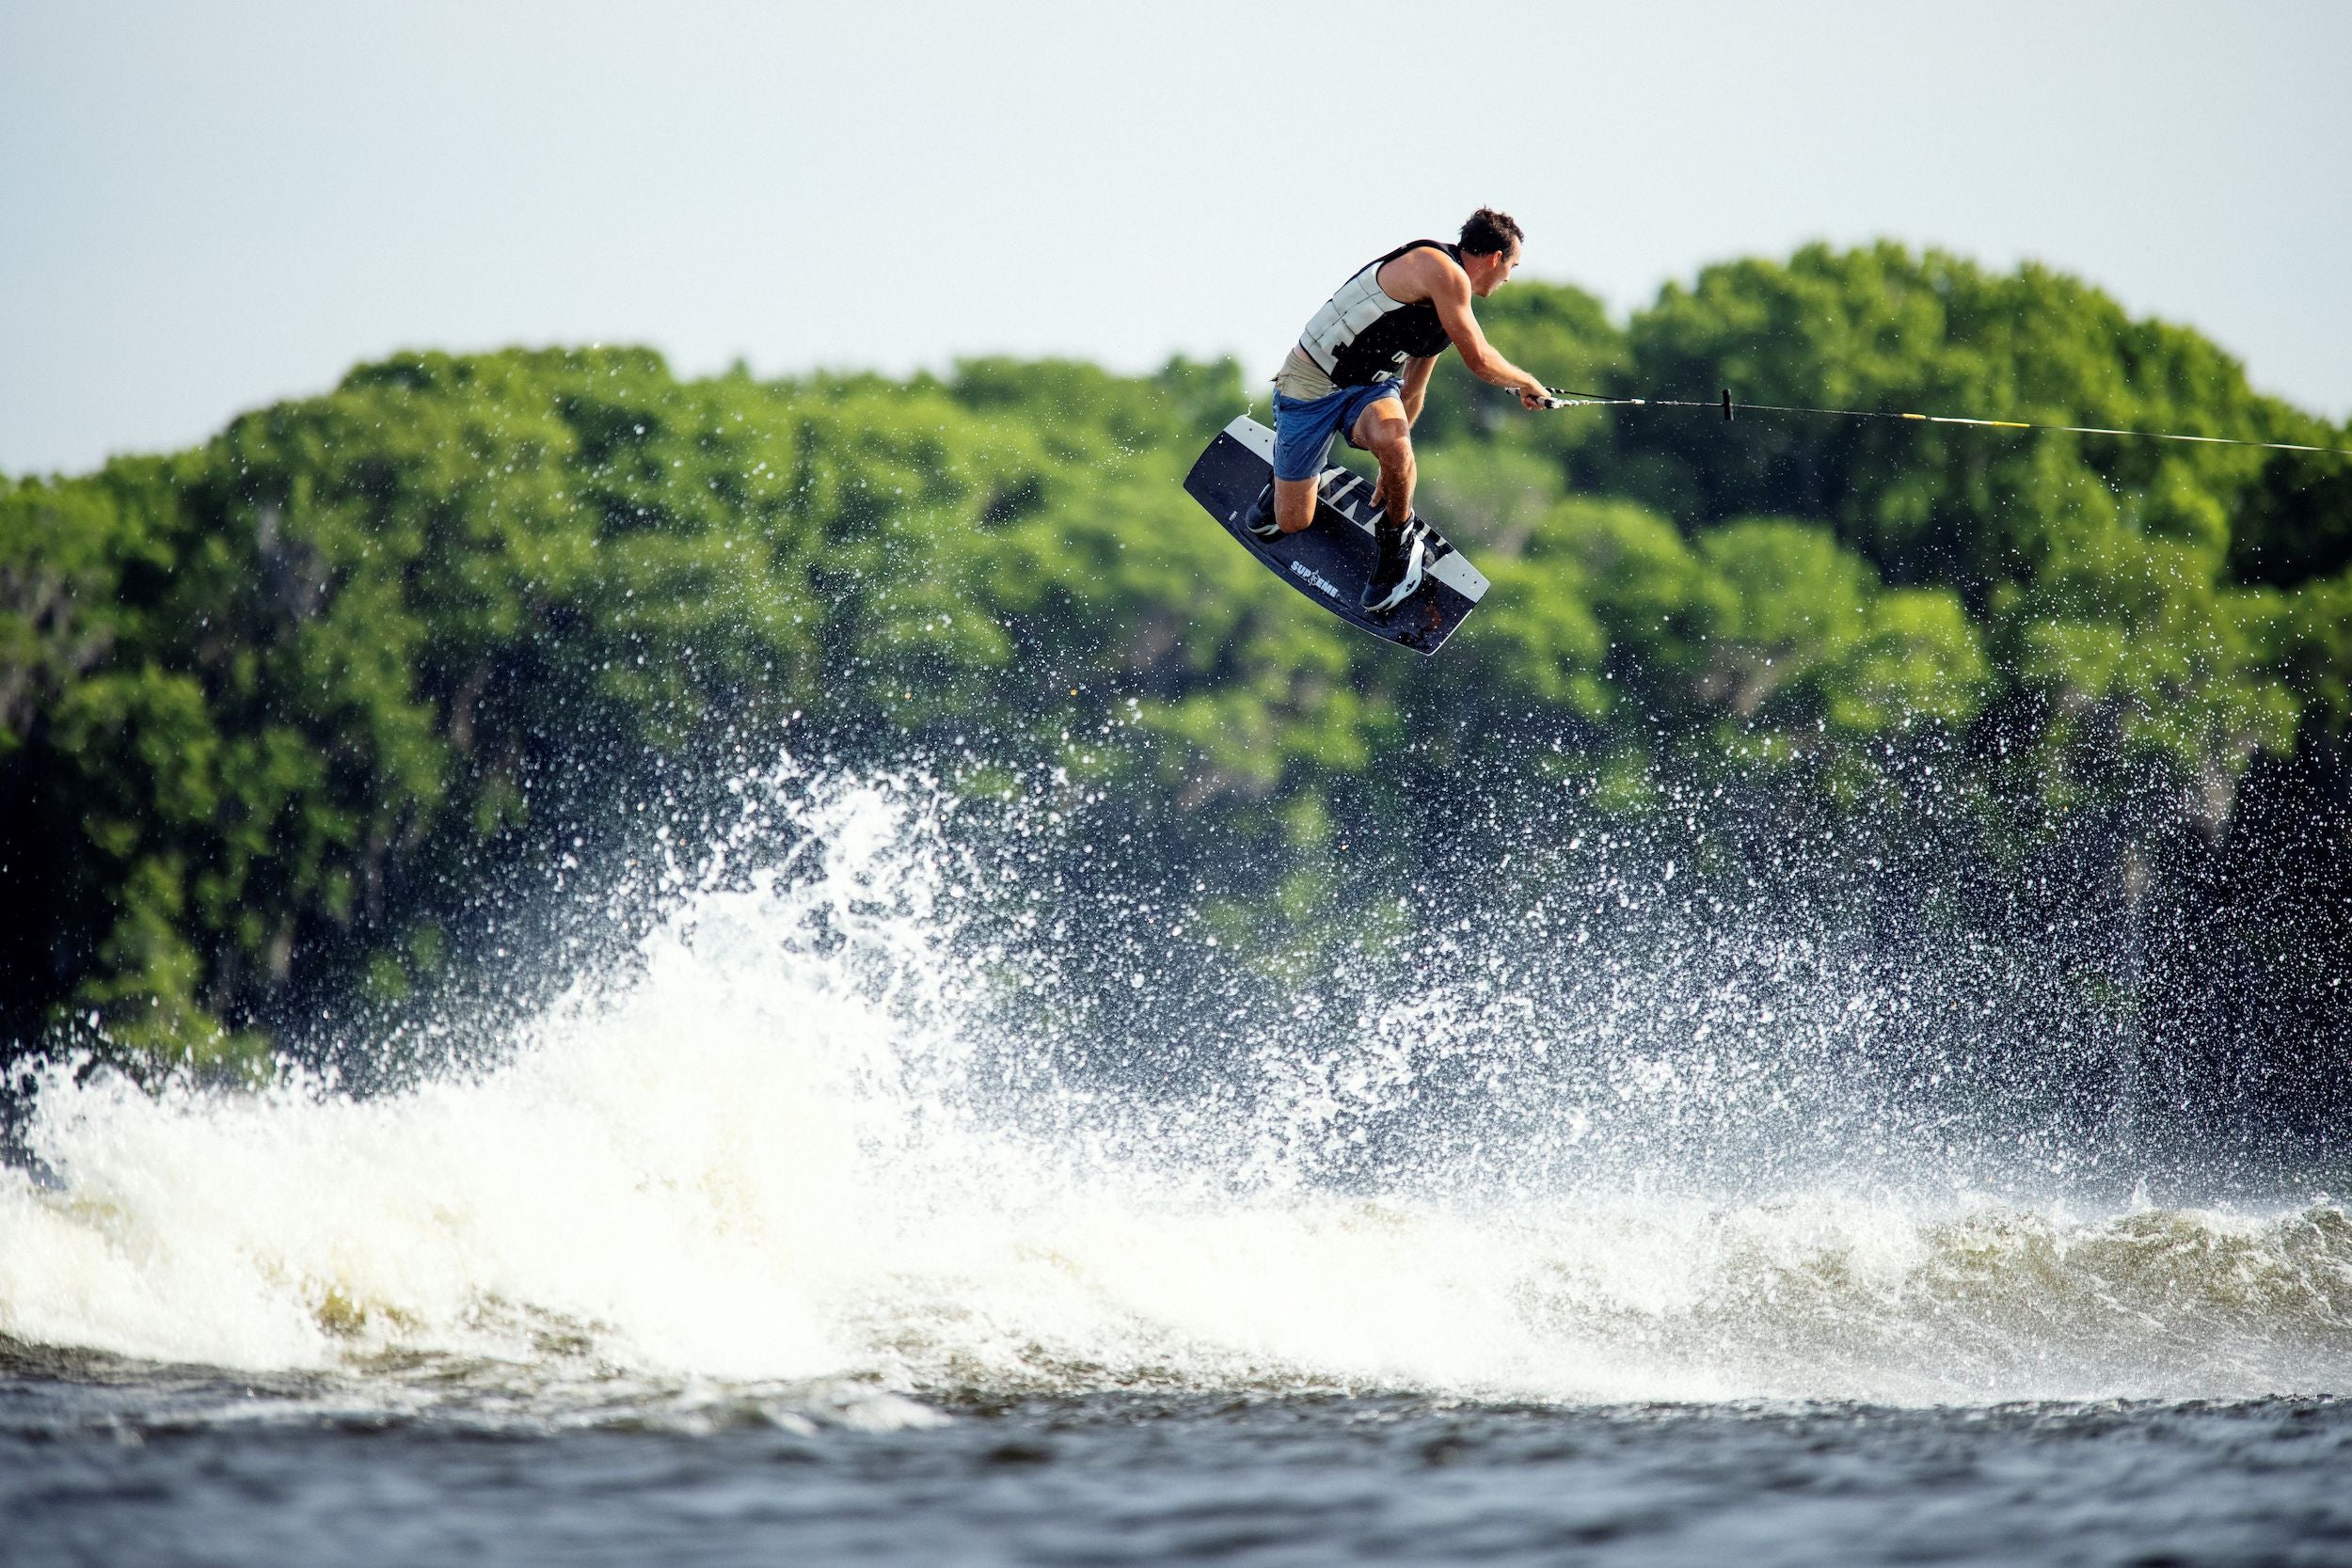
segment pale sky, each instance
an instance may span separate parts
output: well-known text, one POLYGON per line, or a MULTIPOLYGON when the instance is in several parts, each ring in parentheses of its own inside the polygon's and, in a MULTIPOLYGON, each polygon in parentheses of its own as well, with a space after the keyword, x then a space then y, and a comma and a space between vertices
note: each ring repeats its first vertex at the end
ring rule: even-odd
POLYGON ((1886 235, 2006 267, 2028 257, 2085 276, 2138 311, 2197 325, 2246 361, 2255 385, 2339 419, 2352 412, 2352 2, 2153 3, 1421 5, 630 4, 0 0, 0 471, 83 470, 110 453, 193 444, 242 409, 329 388, 353 363, 404 348, 634 341, 660 347, 679 372, 940 367, 971 353, 1083 355, 1125 370, 1230 352, 1268 373, 1309 313, 1364 258, 1493 202, 1522 221, 1531 274, 1590 287, 1622 313, 1710 261, 1886 235))

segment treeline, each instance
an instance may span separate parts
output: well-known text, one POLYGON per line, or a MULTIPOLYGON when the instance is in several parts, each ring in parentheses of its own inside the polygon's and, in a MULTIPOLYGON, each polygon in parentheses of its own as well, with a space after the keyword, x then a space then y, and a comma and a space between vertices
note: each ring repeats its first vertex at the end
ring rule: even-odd
MULTIPOLYGON (((1864 420, 1721 420, 1642 408, 1527 416, 1446 362, 1422 425, 1425 497, 1495 579, 1486 606, 1440 658, 1424 662, 1350 633, 1251 563, 1183 495, 1179 480, 1207 436, 1262 392, 1228 362, 1121 378, 1080 363, 970 361, 949 377, 676 380, 650 352, 600 350, 406 356, 355 371, 333 393, 246 415, 199 451, 113 461, 95 475, 0 484, 0 1047, 21 1054, 74 1027, 132 1052, 198 1060, 260 1050, 294 998, 345 989, 395 998, 446 962, 452 914, 485 876, 560 847, 665 764, 766 755, 787 720, 878 755, 1057 756, 1171 834, 1297 847, 1384 841, 1478 777, 1565 780, 1597 811, 1636 815, 1695 790, 1768 800, 1809 821, 1869 821, 1996 868, 2019 924, 2063 899, 2144 902, 2153 875, 2181 941, 2233 947, 2230 1022, 2289 1053, 2352 1037, 2352 854, 2344 826, 2352 672, 2352 460, 1864 420)), ((1516 283, 1481 309, 1498 344, 1559 385, 1597 391, 1907 409, 2352 446, 2352 433, 2250 391, 2238 365, 2195 332, 2128 316, 2087 284, 2031 267, 2008 275, 1888 245, 1713 267, 1621 325, 1573 287, 1516 283)), ((1234 896, 1297 911, 1319 896, 1309 857, 1268 855, 1234 896)))

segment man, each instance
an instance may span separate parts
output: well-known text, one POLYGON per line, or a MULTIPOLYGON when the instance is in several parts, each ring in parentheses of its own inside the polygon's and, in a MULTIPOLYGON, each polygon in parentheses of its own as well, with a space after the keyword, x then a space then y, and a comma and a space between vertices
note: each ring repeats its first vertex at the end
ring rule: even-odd
POLYGON ((1410 438, 1437 357, 1451 344, 1474 376, 1517 392, 1525 408, 1542 408, 1548 395, 1543 384, 1493 351, 1477 324, 1470 302, 1492 295, 1520 262, 1523 232, 1508 214, 1482 207, 1463 225, 1457 245, 1421 239, 1385 254, 1361 269, 1314 315, 1276 377, 1274 483, 1254 506, 1248 524, 1262 539, 1302 531, 1313 523, 1325 464, 1335 433, 1375 456, 1379 469, 1375 502, 1383 508, 1375 531, 1380 555, 1360 604, 1375 614, 1393 610, 1420 588, 1426 531, 1412 515, 1415 466, 1410 438))

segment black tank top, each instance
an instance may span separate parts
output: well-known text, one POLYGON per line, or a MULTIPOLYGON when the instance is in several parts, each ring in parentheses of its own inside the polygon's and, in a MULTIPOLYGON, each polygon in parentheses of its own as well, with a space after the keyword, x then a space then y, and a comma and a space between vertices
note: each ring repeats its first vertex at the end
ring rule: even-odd
POLYGON ((1437 248, 1460 262, 1460 246, 1424 238, 1404 245, 1377 258, 1350 277, 1309 322, 1299 345, 1337 387, 1360 386, 1398 378, 1410 359, 1435 356, 1452 341, 1432 301, 1398 302, 1377 286, 1378 270, 1388 262, 1422 247, 1437 248))

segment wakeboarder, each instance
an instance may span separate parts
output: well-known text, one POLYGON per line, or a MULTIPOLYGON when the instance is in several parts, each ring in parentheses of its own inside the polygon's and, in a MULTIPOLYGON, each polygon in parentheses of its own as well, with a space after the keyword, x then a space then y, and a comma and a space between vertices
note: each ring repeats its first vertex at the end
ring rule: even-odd
POLYGON ((1452 345, 1477 378, 1516 392, 1530 411, 1549 406, 1546 386, 1492 349, 1474 316, 1472 299, 1490 297, 1521 261, 1523 232, 1511 216, 1483 206, 1462 226, 1457 244, 1421 239, 1388 252, 1361 268, 1313 315, 1276 377, 1273 483, 1251 509, 1247 526, 1262 539, 1299 531, 1312 525, 1332 439, 1340 433, 1378 464, 1377 562, 1359 599, 1364 610, 1382 614, 1419 590, 1427 532, 1413 516, 1415 466, 1410 437, 1438 356, 1452 345))

